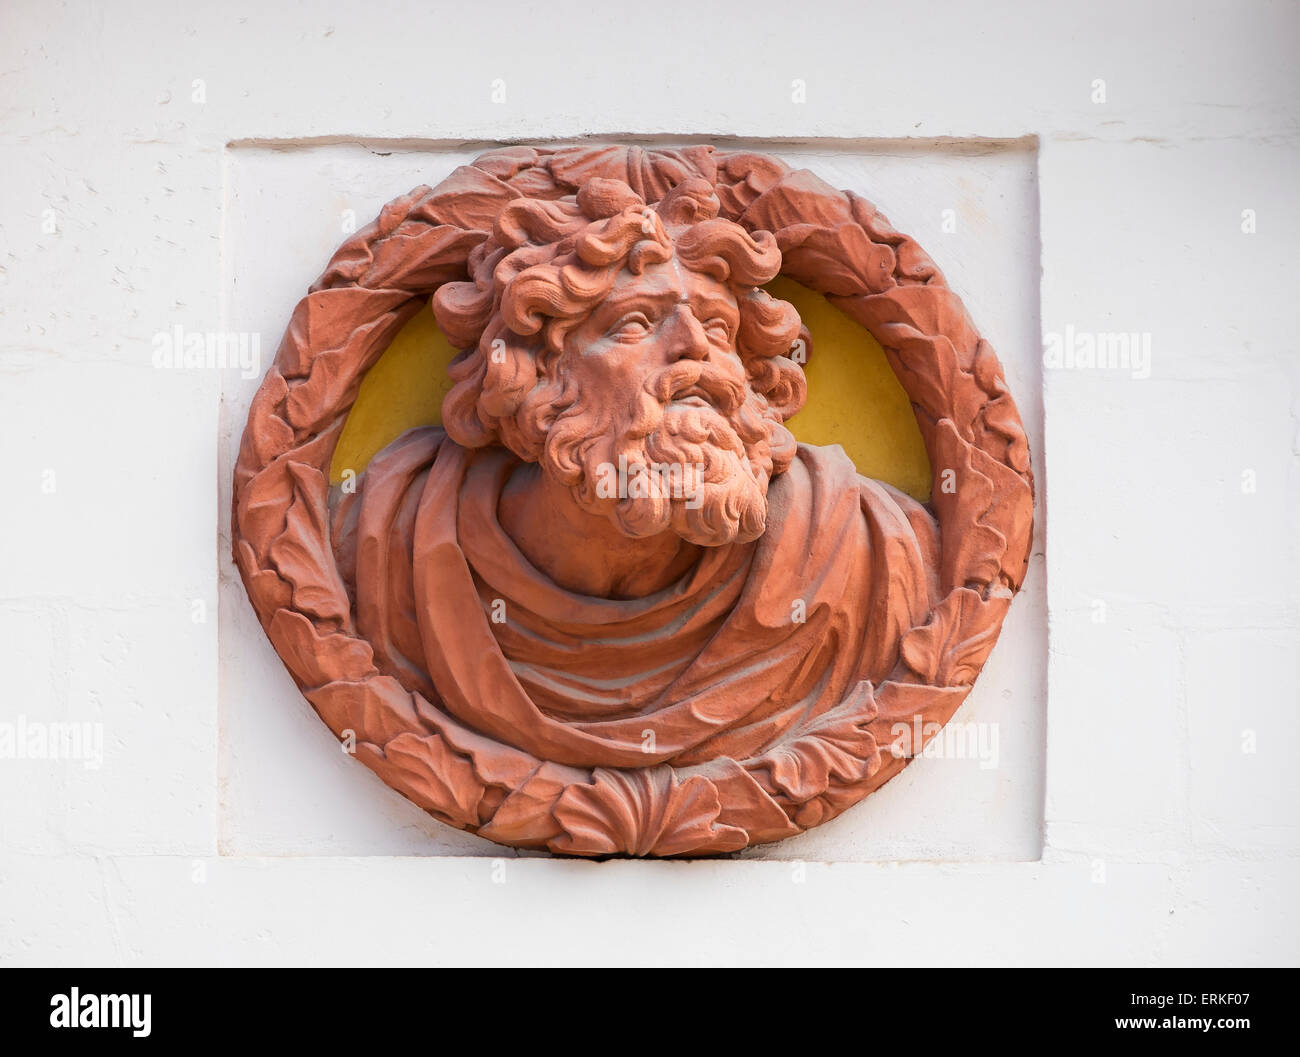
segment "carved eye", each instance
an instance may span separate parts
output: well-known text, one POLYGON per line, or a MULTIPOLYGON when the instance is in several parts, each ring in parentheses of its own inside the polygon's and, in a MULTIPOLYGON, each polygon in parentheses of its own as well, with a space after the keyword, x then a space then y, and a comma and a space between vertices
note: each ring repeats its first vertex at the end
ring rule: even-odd
POLYGON ((714 317, 704 322, 704 327, 710 340, 714 341, 729 342, 731 337, 730 327, 726 320, 720 317, 714 317))
POLYGON ((649 320, 642 312, 633 312, 621 318, 609 332, 609 336, 618 340, 633 341, 643 338, 651 331, 651 325, 649 320))

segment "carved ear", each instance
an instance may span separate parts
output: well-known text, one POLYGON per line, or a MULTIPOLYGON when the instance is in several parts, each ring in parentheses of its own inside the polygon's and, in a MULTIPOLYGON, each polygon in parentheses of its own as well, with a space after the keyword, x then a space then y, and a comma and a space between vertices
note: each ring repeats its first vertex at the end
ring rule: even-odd
POLYGON ((689 177, 673 187, 655 207, 666 227, 695 223, 715 218, 719 214, 720 204, 709 181, 701 177, 689 177))

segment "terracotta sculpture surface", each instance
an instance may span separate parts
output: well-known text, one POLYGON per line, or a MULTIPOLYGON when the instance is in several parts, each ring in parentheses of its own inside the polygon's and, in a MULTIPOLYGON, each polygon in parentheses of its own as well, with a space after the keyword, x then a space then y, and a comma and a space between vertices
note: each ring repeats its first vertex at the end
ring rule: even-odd
POLYGON ((341 248, 299 307, 251 409, 235 473, 233 550, 251 600, 275 648, 319 715, 383 780, 440 820, 507 845, 589 856, 718 854, 784 838, 834 817, 894 776, 923 747, 910 734, 946 723, 970 690, 1026 571, 1032 527, 1032 482, 1025 436, 996 357, 928 257, 864 200, 764 155, 694 147, 674 152, 612 147, 492 150, 441 183, 400 198, 341 248), (878 339, 912 402, 936 478, 929 505, 860 475, 840 448, 798 445, 783 423, 808 399, 800 358, 810 339, 793 307, 761 289, 780 273, 820 292, 878 339), (361 380, 393 335, 431 297, 438 324, 459 350, 440 425, 404 432, 367 466, 352 489, 329 486, 329 458, 361 380))

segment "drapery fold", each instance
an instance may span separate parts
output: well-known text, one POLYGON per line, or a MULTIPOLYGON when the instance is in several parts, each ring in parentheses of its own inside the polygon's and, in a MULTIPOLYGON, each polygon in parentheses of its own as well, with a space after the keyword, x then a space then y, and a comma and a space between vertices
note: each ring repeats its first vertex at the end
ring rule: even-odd
POLYGON ((937 527, 927 508, 886 484, 860 477, 841 448, 801 445, 793 465, 770 483, 767 531, 753 543, 707 548, 694 568, 666 589, 638 599, 602 599, 567 591, 529 563, 500 526, 496 504, 518 460, 502 447, 467 451, 432 426, 404 433, 377 456, 334 512, 333 543, 354 607, 358 629, 372 643, 379 668, 483 733, 548 759, 577 766, 640 767, 662 762, 685 766, 725 755, 740 760, 762 752, 794 724, 832 709, 863 679, 879 683, 896 667, 900 636, 924 621, 939 598, 937 527))

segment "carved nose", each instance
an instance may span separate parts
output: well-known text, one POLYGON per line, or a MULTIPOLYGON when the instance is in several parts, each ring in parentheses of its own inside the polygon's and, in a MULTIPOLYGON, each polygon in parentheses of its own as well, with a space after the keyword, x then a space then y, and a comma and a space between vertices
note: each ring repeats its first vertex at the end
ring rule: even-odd
POLYGON ((679 304, 676 313, 672 338, 674 359, 704 359, 708 354, 710 348, 708 338, 703 327, 688 307, 679 304))

